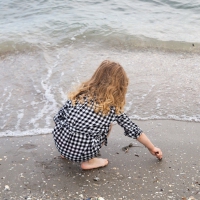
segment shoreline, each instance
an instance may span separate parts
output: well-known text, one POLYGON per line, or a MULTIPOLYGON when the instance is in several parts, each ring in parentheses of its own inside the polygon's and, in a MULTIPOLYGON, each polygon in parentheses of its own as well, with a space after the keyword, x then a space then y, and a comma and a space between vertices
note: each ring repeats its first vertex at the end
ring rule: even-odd
POLYGON ((75 45, 68 47, 51 51, 46 50, 40 53, 11 56, 5 58, 0 61, 0 71, 3 76, 1 81, 4 87, 0 90, 2 94, 1 99, 2 103, 0 107, 2 113, 6 113, 6 117, 2 114, 1 135, 27 134, 38 131, 48 133, 45 129, 53 126, 52 117, 55 115, 66 100, 66 95, 70 90, 90 76, 99 63, 106 59, 113 60, 120 63, 125 69, 130 81, 129 87, 127 93, 127 115, 131 118, 145 119, 156 118, 190 119, 200 121, 198 114, 200 111, 198 93, 200 89, 199 82, 199 76, 200 70, 198 66, 200 58, 197 54, 166 53, 159 51, 137 51, 129 52, 125 50, 117 51, 104 50, 89 46, 78 48, 75 45))
POLYGON ((96 169, 85 171, 81 169, 78 163, 73 163, 61 158, 56 148, 51 134, 34 136, 12 137, 1 137, 0 158, 1 181, 0 188, 0 195, 1 199, 27 199, 31 200, 36 199, 69 199, 84 200, 90 197, 102 197, 106 200, 115 199, 139 200, 166 199, 189 199, 192 195, 196 200, 200 199, 200 139, 199 137, 200 123, 192 122, 183 122, 171 120, 150 120, 146 121, 134 121, 147 135, 154 144, 162 149, 163 153, 163 160, 159 162, 156 158, 149 154, 148 150, 136 141, 123 135, 123 129, 117 125, 114 126, 108 141, 108 146, 101 149, 101 156, 109 159, 109 165, 103 168, 96 169), (126 154, 121 148, 131 143, 137 147, 130 148, 126 154), (96 176, 100 179, 97 181, 93 180, 96 176))
MULTIPOLYGON (((173 41, 155 41, 157 40, 153 38, 151 42, 147 41, 139 41, 134 44, 133 43, 130 47, 130 44, 120 43, 120 41, 115 42, 116 38, 110 41, 102 41, 100 44, 99 41, 78 41, 80 42, 69 41, 69 43, 62 46, 57 46, 57 45, 49 47, 49 46, 44 50, 48 52, 49 52, 61 50, 65 48, 66 47, 72 47, 75 49, 83 48, 83 45, 87 48, 91 50, 95 51, 102 50, 100 51, 122 52, 138 52, 142 53, 148 52, 155 53, 159 52, 164 54, 187 55, 199 56, 200 52, 200 43, 193 42, 173 41), (143 45, 138 45, 143 42, 143 45), (109 46, 105 46, 108 45, 109 43, 109 46)), ((27 53, 32 55, 44 52, 43 48, 37 45, 33 46, 30 44, 32 46, 24 46, 16 48, 11 47, 7 49, 0 51, 0 58, 3 59, 10 56, 27 55, 27 53)))
MULTIPOLYGON (((17 132, 19 131, 8 131, 8 134, 6 135, 0 135, 0 139, 2 138, 6 138, 25 137, 43 136, 51 134, 51 130, 52 132, 53 128, 45 128, 43 129, 34 129, 23 131, 19 133, 17 132), (41 133, 37 133, 38 130, 41 133)), ((135 119, 129 118, 134 122, 136 122, 136 124, 141 123, 141 124, 145 124, 150 121, 152 121, 156 123, 158 120, 158 124, 156 124, 156 127, 161 125, 160 121, 173 121, 179 123, 189 123, 196 124, 200 123, 199 121, 193 121, 195 120, 189 121, 173 119, 135 119)), ((116 122, 113 124, 115 125, 118 123, 116 122)))

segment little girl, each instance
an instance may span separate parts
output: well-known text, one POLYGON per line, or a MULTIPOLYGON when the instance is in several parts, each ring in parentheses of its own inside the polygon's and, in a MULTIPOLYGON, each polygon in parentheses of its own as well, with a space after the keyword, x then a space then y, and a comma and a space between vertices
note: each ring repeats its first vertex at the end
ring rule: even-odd
POLYGON ((61 157, 76 162, 81 162, 81 169, 91 169, 105 166, 109 163, 107 159, 97 158, 98 153, 103 145, 107 145, 107 138, 111 128, 111 123, 115 121, 122 127, 124 128, 124 134, 132 138, 136 139, 145 146, 147 147, 151 154, 155 155, 157 158, 162 159, 162 153, 160 149, 154 146, 151 142, 138 126, 132 122, 129 118, 123 111, 125 103, 125 96, 127 91, 128 79, 123 67, 118 63, 106 60, 101 63, 91 78, 87 81, 82 83, 78 89, 69 94, 69 99, 54 118, 55 123, 55 127, 53 131, 53 135, 57 149, 61 153, 61 157))

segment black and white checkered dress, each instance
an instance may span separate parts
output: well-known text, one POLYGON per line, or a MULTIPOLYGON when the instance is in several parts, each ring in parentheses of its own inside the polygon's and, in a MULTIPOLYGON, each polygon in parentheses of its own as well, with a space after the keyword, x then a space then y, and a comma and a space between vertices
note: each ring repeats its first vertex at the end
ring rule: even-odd
POLYGON ((116 115, 114 109, 112 108, 109 114, 105 116, 100 115, 95 113, 93 109, 87 106, 87 103, 83 104, 77 103, 74 107, 69 99, 64 106, 60 110, 54 118, 55 123, 55 127, 53 131, 53 135, 55 142, 57 148, 61 155, 72 161, 80 162, 89 160, 97 156, 101 147, 103 142, 107 146, 107 135, 109 131, 111 123, 115 121, 124 128, 124 133, 125 135, 135 139, 142 133, 142 130, 128 118, 129 117, 125 114, 116 115))

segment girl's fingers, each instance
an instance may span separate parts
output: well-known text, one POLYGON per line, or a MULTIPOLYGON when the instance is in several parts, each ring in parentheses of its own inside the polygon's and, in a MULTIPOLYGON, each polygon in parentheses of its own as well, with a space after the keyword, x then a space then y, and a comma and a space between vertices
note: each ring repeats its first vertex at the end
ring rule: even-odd
POLYGON ((161 151, 157 151, 156 153, 155 151, 155 154, 158 159, 162 159, 162 152, 161 151))

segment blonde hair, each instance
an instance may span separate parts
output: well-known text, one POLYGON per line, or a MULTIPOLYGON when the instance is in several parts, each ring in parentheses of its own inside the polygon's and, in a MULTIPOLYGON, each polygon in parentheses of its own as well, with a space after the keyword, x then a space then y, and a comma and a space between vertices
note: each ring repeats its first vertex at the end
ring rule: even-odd
POLYGON ((116 114, 122 113, 125 103, 125 96, 127 91, 128 81, 127 75, 122 66, 118 63, 107 60, 102 62, 93 75, 88 81, 84 82, 78 87, 76 91, 72 92, 68 95, 70 100, 71 100, 74 106, 76 102, 78 102, 83 104, 87 98, 88 105, 92 107, 96 113, 102 113, 104 116, 110 112, 111 107, 114 107, 116 114))

